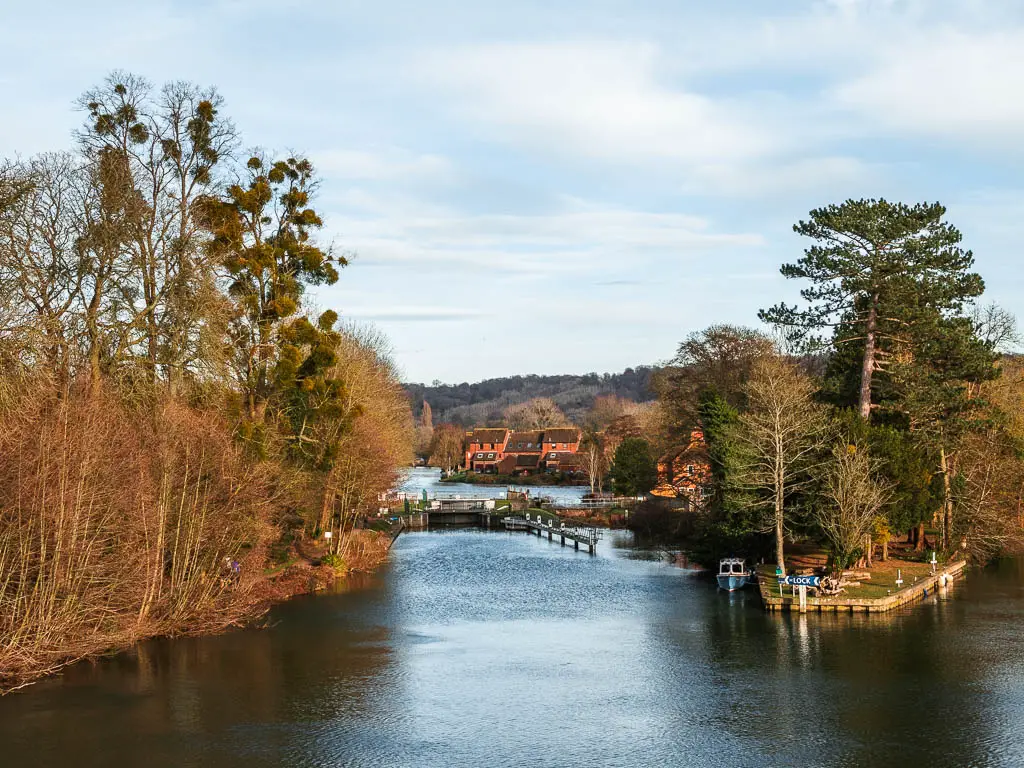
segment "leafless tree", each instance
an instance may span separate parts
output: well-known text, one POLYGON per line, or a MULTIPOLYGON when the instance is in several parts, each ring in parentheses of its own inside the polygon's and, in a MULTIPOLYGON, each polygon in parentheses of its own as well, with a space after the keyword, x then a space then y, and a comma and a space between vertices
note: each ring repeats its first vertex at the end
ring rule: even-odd
POLYGON ((812 508, 811 516, 829 543, 832 557, 833 578, 838 580, 844 569, 851 565, 857 553, 865 550, 871 536, 876 519, 889 499, 890 490, 877 480, 878 464, 870 458, 865 449, 850 445, 839 445, 833 451, 831 460, 821 466, 822 487, 821 500, 812 508))
POLYGON ((813 469, 829 439, 832 428, 826 409, 813 401, 814 388, 811 380, 794 365, 776 356, 759 358, 751 367, 750 376, 742 390, 749 408, 741 415, 736 435, 741 457, 737 473, 737 485, 751 492, 752 503, 765 510, 769 529, 774 530, 777 565, 785 572, 784 553, 784 535, 787 518, 786 504, 789 496, 809 482, 808 470, 813 469))
POLYGON ((659 372, 654 381, 654 385, 664 406, 668 411, 682 438, 699 422, 697 410, 700 395, 707 390, 713 390, 736 408, 744 404, 744 386, 756 361, 775 352, 772 340, 758 330, 725 324, 718 324, 690 334, 679 346, 676 356, 659 372))
POLYGON ((524 403, 508 406, 503 413, 506 426, 516 430, 534 430, 554 427, 565 426, 568 421, 564 414, 550 398, 535 398, 524 403))
POLYGON ((578 451, 583 470, 589 482, 591 493, 601 493, 603 489, 603 481, 608 472, 610 464, 606 449, 602 442, 602 436, 594 432, 587 432, 578 451))
POLYGON ((1001 352, 1011 352, 1018 348, 1021 340, 1015 316, 1007 310, 994 303, 983 306, 975 306, 971 314, 971 318, 979 338, 992 349, 1001 352))
POLYGON ((465 435, 463 430, 456 425, 448 424, 440 424, 433 431, 433 439, 431 444, 429 462, 431 466, 438 467, 450 473, 462 464, 464 456, 463 450, 465 435))

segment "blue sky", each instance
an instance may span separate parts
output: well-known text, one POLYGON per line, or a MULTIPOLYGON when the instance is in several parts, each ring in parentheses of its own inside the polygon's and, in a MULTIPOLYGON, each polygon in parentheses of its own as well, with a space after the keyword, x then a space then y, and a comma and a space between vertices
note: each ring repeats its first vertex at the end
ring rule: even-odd
POLYGON ((683 336, 714 322, 756 324, 756 309, 794 297, 798 287, 777 275, 780 262, 799 258, 803 245, 790 227, 811 208, 852 197, 943 201, 973 250, 992 299, 1019 315, 1024 311, 1024 277, 1019 267, 1024 230, 1024 3, 971 0, 843 0, 706 3, 595 0, 568 2, 293 2, 282 0, 40 2, 0 11, 6 46, 0 49, 0 153, 9 156, 65 148, 80 117, 71 109, 75 97, 114 69, 130 70, 158 83, 179 78, 219 87, 247 145, 307 153, 324 176, 320 206, 328 225, 325 238, 356 257, 335 286, 317 291, 317 303, 385 331, 408 380, 457 382, 509 374, 608 371, 667 359, 683 336))

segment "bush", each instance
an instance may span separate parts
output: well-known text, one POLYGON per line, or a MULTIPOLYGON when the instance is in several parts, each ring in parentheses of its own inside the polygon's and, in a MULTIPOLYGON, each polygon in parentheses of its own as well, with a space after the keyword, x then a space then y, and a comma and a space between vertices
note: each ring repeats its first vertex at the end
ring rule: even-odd
POLYGON ((343 571, 347 570, 345 560, 340 555, 333 553, 328 553, 322 557, 320 562, 321 566, 331 568, 337 571, 343 571))

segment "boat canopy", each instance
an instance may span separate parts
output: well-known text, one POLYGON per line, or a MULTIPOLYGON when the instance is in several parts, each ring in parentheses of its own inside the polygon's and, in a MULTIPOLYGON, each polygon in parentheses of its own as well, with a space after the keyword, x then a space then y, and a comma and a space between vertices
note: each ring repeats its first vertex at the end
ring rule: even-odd
POLYGON ((720 561, 720 574, 737 575, 742 575, 747 573, 745 566, 745 560, 740 558, 725 558, 720 561))

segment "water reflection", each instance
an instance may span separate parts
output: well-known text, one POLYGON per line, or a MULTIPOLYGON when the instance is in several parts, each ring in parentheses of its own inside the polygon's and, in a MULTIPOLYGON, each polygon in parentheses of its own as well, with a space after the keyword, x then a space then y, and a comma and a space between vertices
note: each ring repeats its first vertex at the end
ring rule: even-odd
POLYGON ((628 534, 613 532, 593 556, 522 534, 452 531, 401 536, 388 567, 354 591, 297 600, 275 610, 270 628, 207 638, 157 641, 94 665, 78 665, 60 679, 0 700, 0 738, 8 765, 272 766, 755 766, 1024 765, 1024 651, 1018 638, 1024 594, 1024 570, 1014 561, 975 574, 947 594, 892 614, 765 614, 752 592, 719 593, 712 580, 676 567, 662 554, 630 549, 628 534))

